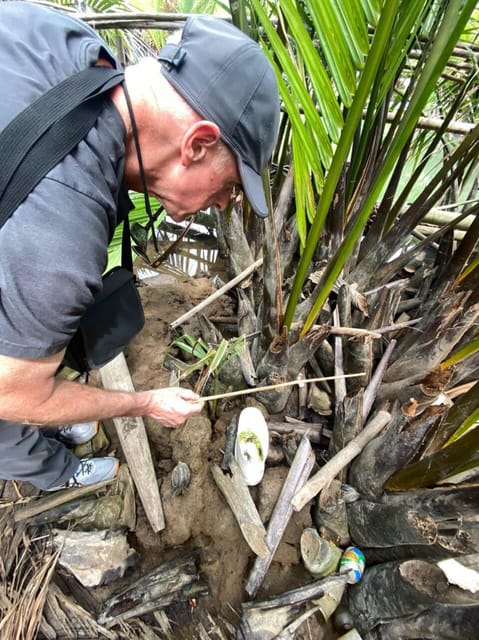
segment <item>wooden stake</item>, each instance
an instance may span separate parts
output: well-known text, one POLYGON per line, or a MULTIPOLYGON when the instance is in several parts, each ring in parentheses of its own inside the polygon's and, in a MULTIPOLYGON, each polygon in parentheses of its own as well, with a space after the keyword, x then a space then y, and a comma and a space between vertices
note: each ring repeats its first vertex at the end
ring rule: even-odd
POLYGON ((232 457, 230 463, 230 468, 232 472, 232 476, 224 474, 218 465, 212 465, 212 475, 218 487, 223 494, 235 517, 246 541, 255 554, 261 557, 266 557, 269 551, 266 545, 265 540, 266 531, 254 503, 243 475, 234 457, 232 457))
POLYGON ((174 329, 175 328, 183 323, 191 317, 195 315, 236 285, 247 277, 257 269, 262 263, 264 259, 260 258, 230 281, 192 309, 174 321, 170 323, 170 328, 174 329))
POLYGON ((271 563, 293 511, 291 504, 291 499, 295 493, 306 481, 314 465, 315 457, 308 438, 303 436, 275 506, 269 522, 266 537, 266 544, 268 548, 268 553, 266 557, 257 557, 246 585, 246 590, 249 595, 254 598, 262 582, 271 563))
MULTIPOLYGON (((123 452, 127 461, 130 471, 152 529, 157 532, 165 528, 165 523, 158 484, 152 459, 151 452, 144 423, 142 417, 118 417, 113 420, 123 452)), ((126 391, 130 392, 135 390, 124 355, 122 353, 99 370, 104 389, 126 391)))
MULTIPOLYGON (((192 551, 167 562, 131 583, 105 601, 99 614, 97 620, 99 624, 110 627, 132 618, 138 618, 143 615, 168 606, 173 603, 184 602, 208 594, 207 585, 199 575, 196 566, 196 558, 192 551)), ((146 637, 143 633, 140 637, 146 637)))
POLYGON ((339 376, 332 376, 304 379, 298 379, 281 383, 259 387, 235 391, 198 398, 200 399, 192 402, 203 402, 226 398, 255 393, 299 384, 304 384, 322 381, 326 381, 341 378, 348 378, 361 376, 365 375, 362 373, 357 373, 353 374, 346 374, 339 376))
POLYGON ((309 501, 313 498, 346 466, 359 454, 367 443, 381 432, 391 419, 391 414, 381 409, 356 437, 352 440, 339 452, 328 461, 294 496, 291 503, 295 511, 300 511, 305 505, 309 501))

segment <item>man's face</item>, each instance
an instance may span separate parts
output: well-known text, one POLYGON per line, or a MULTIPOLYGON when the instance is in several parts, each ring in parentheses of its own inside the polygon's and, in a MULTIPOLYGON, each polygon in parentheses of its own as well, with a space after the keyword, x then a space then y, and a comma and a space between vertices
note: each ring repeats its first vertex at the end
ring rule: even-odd
POLYGON ((231 198, 234 188, 239 185, 240 180, 236 162, 233 155, 228 150, 224 149, 220 151, 209 151, 203 160, 187 164, 177 163, 167 174, 163 172, 151 186, 151 193, 161 202, 168 214, 174 221, 180 222, 190 215, 213 206, 222 211, 226 208, 231 198))

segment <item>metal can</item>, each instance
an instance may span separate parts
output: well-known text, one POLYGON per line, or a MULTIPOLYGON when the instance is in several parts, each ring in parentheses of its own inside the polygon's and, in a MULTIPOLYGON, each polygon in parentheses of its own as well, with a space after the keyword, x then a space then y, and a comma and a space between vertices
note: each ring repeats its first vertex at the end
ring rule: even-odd
POLYGON ((338 570, 338 566, 342 553, 341 549, 328 540, 320 536, 316 529, 311 527, 304 530, 301 536, 300 545, 301 553, 305 566, 314 576, 323 577, 333 574, 338 570))
POLYGON ((328 587, 324 595, 315 601, 320 611, 325 623, 329 620, 336 610, 340 603, 346 588, 346 584, 344 582, 328 587))
POLYGON ((343 553, 339 562, 339 573, 342 575, 347 575, 347 582, 350 584, 354 584, 360 581, 364 572, 365 566, 365 557, 362 551, 356 547, 348 547, 343 553))

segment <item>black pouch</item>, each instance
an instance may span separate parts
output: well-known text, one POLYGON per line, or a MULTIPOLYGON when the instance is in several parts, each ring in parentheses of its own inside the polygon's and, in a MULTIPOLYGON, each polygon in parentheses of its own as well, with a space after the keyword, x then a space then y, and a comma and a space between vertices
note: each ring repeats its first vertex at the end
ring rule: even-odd
POLYGON ((145 320, 140 297, 135 284, 134 274, 126 268, 117 267, 103 275, 103 291, 96 296, 94 304, 89 308, 81 320, 79 328, 68 345, 63 361, 64 365, 81 372, 85 372, 102 366, 117 356, 139 332, 143 328, 145 320))

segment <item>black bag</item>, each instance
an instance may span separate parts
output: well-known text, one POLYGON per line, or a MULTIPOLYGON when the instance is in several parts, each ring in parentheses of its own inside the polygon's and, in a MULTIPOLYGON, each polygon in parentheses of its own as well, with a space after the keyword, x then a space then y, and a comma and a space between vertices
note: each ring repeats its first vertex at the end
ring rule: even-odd
MULTIPOLYGON (((104 67, 91 67, 68 78, 48 91, 16 116, 0 133, 0 227, 46 174, 53 167, 82 140, 94 124, 102 107, 107 92, 124 78, 122 72, 104 67)), ((67 348, 63 364, 81 372, 103 366, 119 354, 144 325, 144 315, 133 272, 127 208, 123 220, 122 265, 103 275, 103 289, 81 320, 79 328, 67 348)), ((126 197, 121 189, 119 207, 123 205, 121 199, 126 197)))
POLYGON ((82 372, 101 367, 119 354, 144 326, 144 315, 139 294, 136 287, 133 273, 122 267, 116 267, 103 276, 103 290, 95 299, 94 305, 89 308, 81 320, 79 328, 69 344, 63 362, 67 366, 78 371, 82 372))

